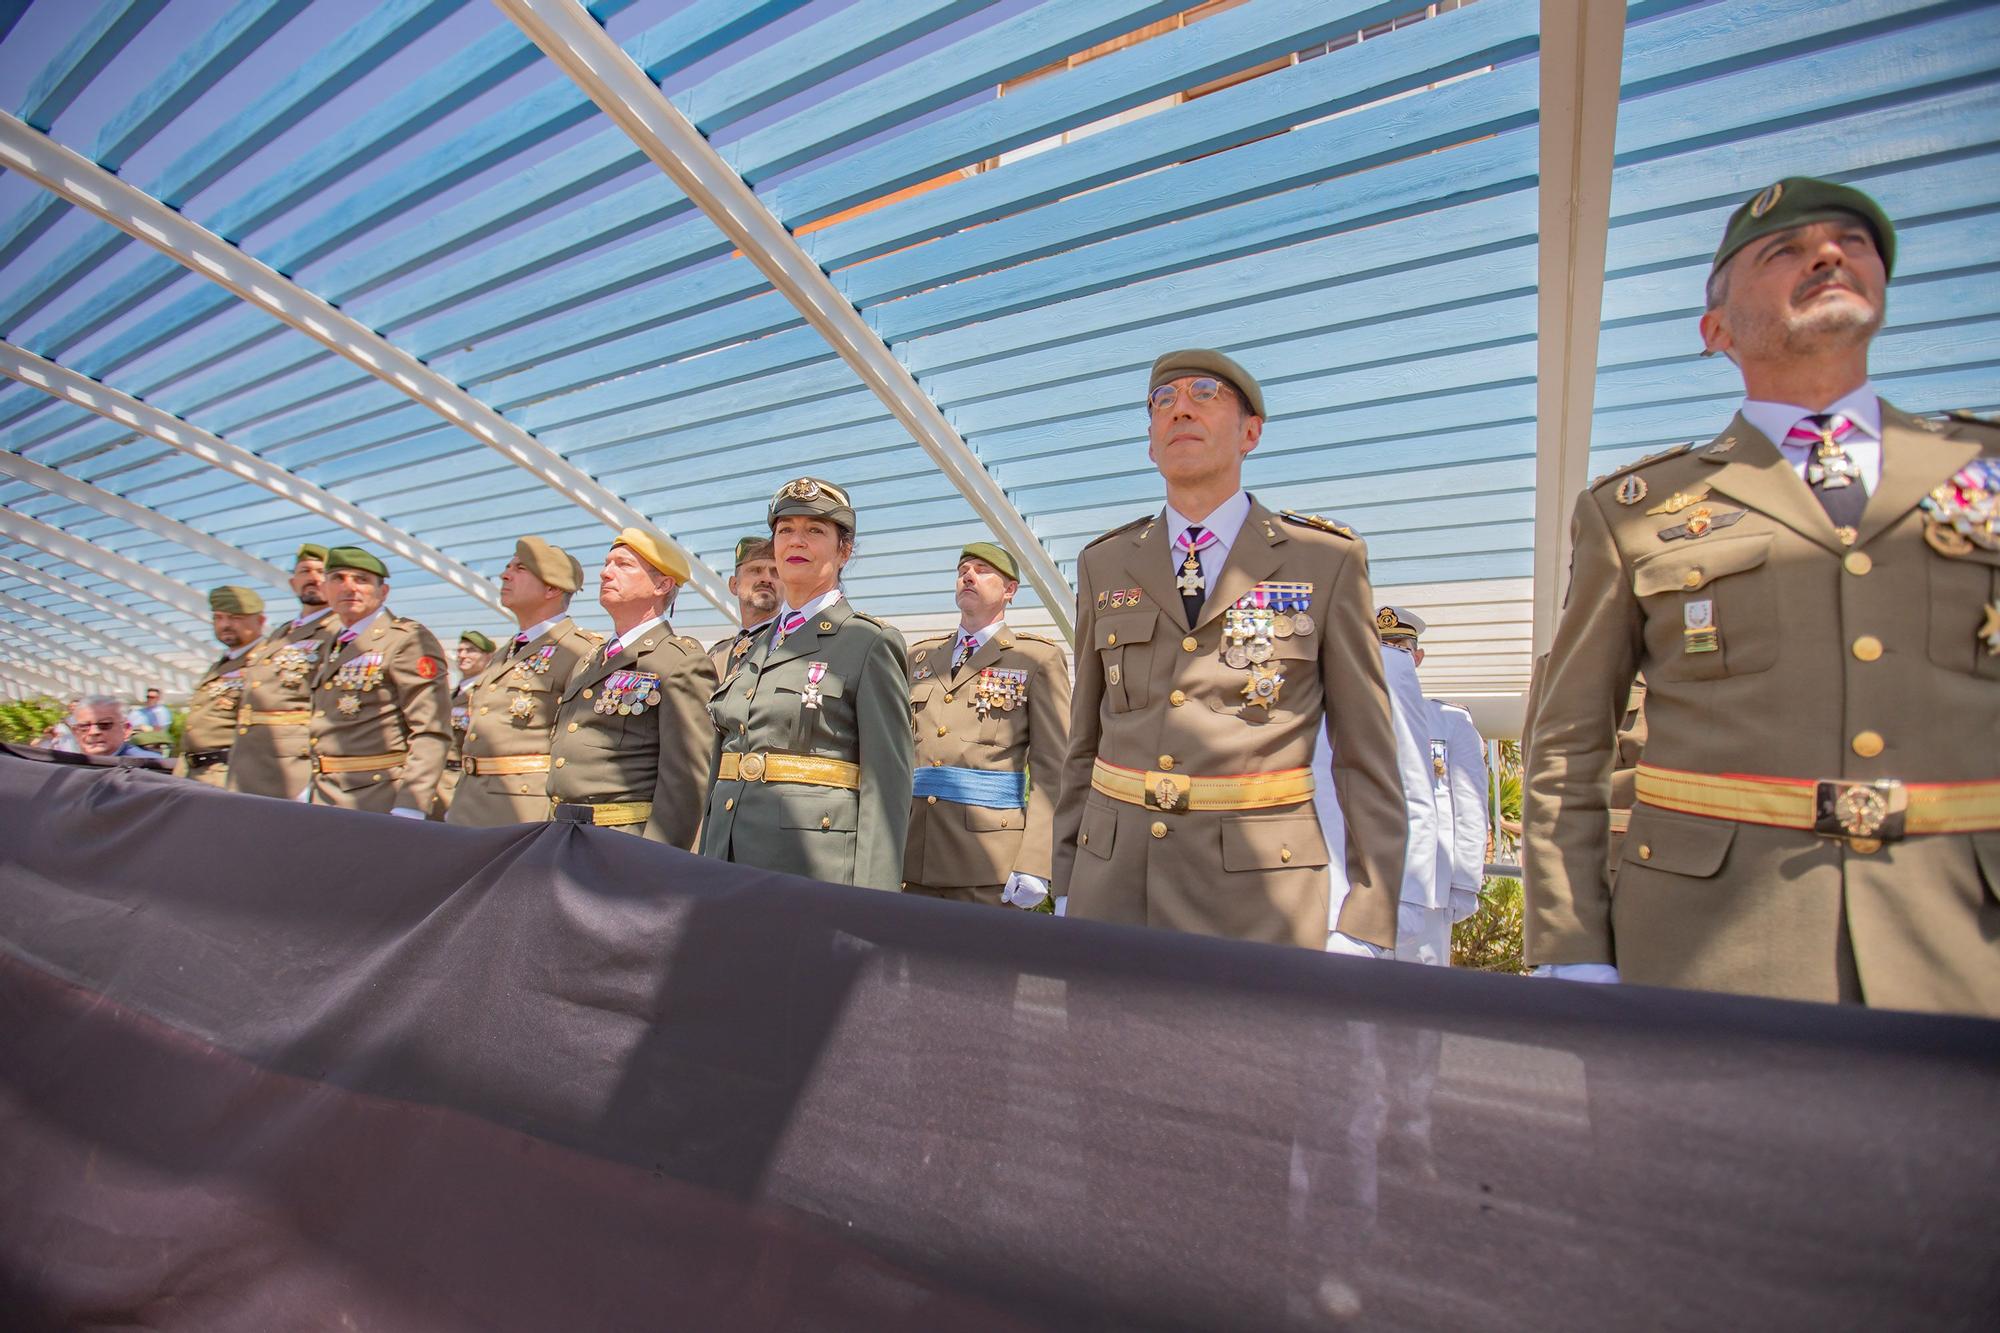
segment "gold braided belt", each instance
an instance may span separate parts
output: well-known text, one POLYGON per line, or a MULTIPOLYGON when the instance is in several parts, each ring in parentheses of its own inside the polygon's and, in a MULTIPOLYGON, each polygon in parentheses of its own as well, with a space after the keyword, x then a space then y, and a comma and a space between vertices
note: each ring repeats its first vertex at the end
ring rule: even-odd
POLYGON ((851 762, 814 756, 805 756, 766 752, 724 753, 720 758, 719 779, 804 784, 859 790, 860 766, 851 762))
POLYGON ((1163 811, 1246 810, 1292 805, 1311 799, 1315 786, 1310 768, 1206 777, 1160 771, 1141 771, 1114 765, 1100 759, 1093 761, 1092 789, 1117 801, 1163 811))
POLYGON ((470 776, 508 776, 549 772, 551 767, 551 758, 547 755, 503 756, 480 757, 467 755, 463 757, 463 774, 470 776))
POLYGON ((615 827, 647 823, 653 807, 651 802, 571 803, 551 800, 551 819, 560 822, 572 822, 615 827))
POLYGON ((378 771, 403 764, 407 758, 407 751, 368 755, 328 755, 316 753, 312 754, 312 767, 315 772, 333 774, 378 771))
POLYGON ((1635 780, 1638 800, 1663 809, 1719 819, 1809 831, 1829 837, 1893 840, 1907 835, 1964 833, 2000 829, 2000 780, 1941 783, 1905 783, 1898 780, 1814 780, 1739 774, 1709 775, 1640 764, 1635 780))
POLYGON ((260 725, 267 726, 307 726, 311 723, 312 713, 309 709, 258 712, 244 708, 237 713, 234 721, 240 726, 260 725))

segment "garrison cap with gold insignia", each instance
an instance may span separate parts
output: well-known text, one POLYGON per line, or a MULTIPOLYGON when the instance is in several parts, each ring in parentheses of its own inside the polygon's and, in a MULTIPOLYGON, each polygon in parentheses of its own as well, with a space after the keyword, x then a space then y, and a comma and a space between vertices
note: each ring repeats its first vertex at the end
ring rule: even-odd
POLYGON ((223 585, 209 590, 208 601, 212 612, 239 615, 250 615, 261 614, 265 609, 263 598, 254 590, 246 587, 231 585, 223 585))
POLYGON ((328 548, 320 543, 302 543, 295 556, 295 567, 298 561, 309 559, 318 560, 324 562, 328 553, 328 548))
POLYGON ((339 569, 353 569, 371 573, 385 579, 389 577, 386 565, 375 555, 363 548, 352 546, 340 546, 329 549, 325 558, 325 572, 330 574, 339 569))
POLYGON ((1237 390, 1254 414, 1261 418, 1267 416, 1265 399, 1259 382, 1238 363, 1220 351, 1195 348, 1170 352, 1158 358, 1152 367, 1148 392, 1174 380, 1191 376, 1211 376, 1224 380, 1237 390))
POLYGON ((1865 193, 1845 185, 1813 178, 1791 176, 1764 188, 1733 211, 1711 267, 1711 273, 1751 242, 1783 230, 1845 217, 1858 218, 1871 229, 1884 264, 1885 277, 1893 273, 1896 243, 1894 226, 1879 205, 1865 193))
POLYGON ((471 644, 477 650, 484 653, 490 653, 494 651, 496 646, 493 640, 481 632, 474 630, 468 630, 461 633, 459 637, 460 642, 471 644))
POLYGON ((767 520, 774 530, 778 519, 785 516, 802 515, 825 518, 839 524, 851 534, 856 530, 856 516, 847 491, 831 483, 809 477, 802 477, 789 482, 776 493, 769 505, 767 520))
POLYGON ((1018 582, 1020 578, 1019 566, 1012 553, 994 543, 976 542, 965 546, 961 553, 961 562, 967 558, 978 559, 993 567, 1009 579, 1018 582))
POLYGON ((613 549, 622 545, 631 550, 652 567, 681 583, 685 583, 691 578, 691 566, 684 556, 659 537, 636 528, 628 527, 621 531, 612 543, 613 549))
POLYGON ((739 538, 734 547, 734 567, 739 568, 749 560, 758 558, 771 559, 770 540, 769 535, 747 535, 739 538), (761 558, 757 553, 759 548, 763 548, 761 558))
POLYGON ((513 557, 526 569, 545 584, 564 592, 574 593, 582 586, 583 572, 579 562, 565 550, 537 536, 530 535, 518 538, 513 557))
POLYGON ((1378 609, 1375 619, 1378 636, 1385 642, 1395 640, 1416 640, 1428 627, 1422 619, 1406 609, 1394 606, 1384 606, 1378 609))

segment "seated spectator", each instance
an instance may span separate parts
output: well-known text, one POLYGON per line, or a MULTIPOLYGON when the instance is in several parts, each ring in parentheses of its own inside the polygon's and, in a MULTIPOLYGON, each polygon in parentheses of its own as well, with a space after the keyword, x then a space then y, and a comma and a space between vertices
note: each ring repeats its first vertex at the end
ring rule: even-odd
MULTIPOLYGON (((133 725, 121 701, 113 696, 94 696, 82 699, 76 704, 68 722, 81 753, 94 757, 139 757, 156 759, 160 757, 156 752, 131 743, 133 725)), ((158 691, 151 691, 148 698, 157 698, 158 691)))

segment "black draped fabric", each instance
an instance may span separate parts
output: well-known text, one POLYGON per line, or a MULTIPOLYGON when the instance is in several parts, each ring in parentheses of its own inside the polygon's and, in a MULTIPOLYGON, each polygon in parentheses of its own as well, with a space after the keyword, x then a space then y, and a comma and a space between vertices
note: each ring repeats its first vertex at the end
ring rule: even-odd
POLYGON ((0 754, 0 1303, 3 1327, 566 1329, 1486 1328, 1990 1328, 2000 1305, 2000 1028, 1983 1022, 1445 972, 845 889, 744 869, 574 823, 476 831, 229 794, 146 771, 0 754))

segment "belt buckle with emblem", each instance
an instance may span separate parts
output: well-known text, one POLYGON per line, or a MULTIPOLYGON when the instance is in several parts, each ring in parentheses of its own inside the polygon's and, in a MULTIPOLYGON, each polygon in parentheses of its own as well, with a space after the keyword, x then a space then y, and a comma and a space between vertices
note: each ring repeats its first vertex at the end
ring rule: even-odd
POLYGON ((1163 811, 1171 812, 1181 808, 1190 786, 1186 779, 1162 772, 1148 774, 1151 785, 1149 793, 1156 807, 1163 811))
POLYGON ((1846 838, 1867 838, 1886 841, 1903 838, 1908 804, 1908 792, 1899 780, 1884 779, 1872 781, 1825 780, 1816 783, 1813 832, 1823 836, 1846 838))
POLYGON ((740 779, 748 781, 761 781, 765 771, 766 763, 764 754, 754 752, 743 755, 739 761, 738 771, 740 779))

